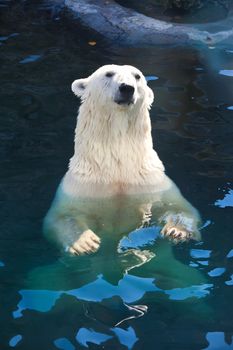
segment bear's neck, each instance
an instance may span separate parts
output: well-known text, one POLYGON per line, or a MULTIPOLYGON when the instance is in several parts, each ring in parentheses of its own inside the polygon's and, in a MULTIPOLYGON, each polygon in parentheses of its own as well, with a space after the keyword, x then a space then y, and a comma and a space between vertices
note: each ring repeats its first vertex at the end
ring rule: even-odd
POLYGON ((137 184, 141 184, 149 174, 159 168, 161 170, 162 164, 153 148, 151 133, 151 124, 148 110, 145 105, 137 109, 135 108, 129 111, 122 108, 117 111, 107 112, 104 107, 96 112, 92 112, 91 106, 86 107, 84 102, 80 109, 75 134, 75 152, 70 161, 69 170, 79 183, 101 183, 110 184, 115 183, 126 184, 130 183, 137 184))

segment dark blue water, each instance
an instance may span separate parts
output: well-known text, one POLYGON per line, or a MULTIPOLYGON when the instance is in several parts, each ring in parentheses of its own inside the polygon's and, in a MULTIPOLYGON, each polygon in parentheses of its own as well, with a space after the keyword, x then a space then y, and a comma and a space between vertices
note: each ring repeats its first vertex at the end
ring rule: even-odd
POLYGON ((233 349, 233 238, 232 233, 233 181, 232 177, 233 101, 233 45, 210 47, 156 47, 148 49, 120 48, 108 44, 95 34, 76 26, 66 17, 51 18, 45 11, 23 10, 19 5, 14 12, 4 12, 0 42, 0 139, 1 168, 0 197, 1 204, 0 237, 0 349, 46 350, 59 349, 151 349, 168 350, 233 349), (100 66, 108 63, 136 65, 148 77, 159 77, 148 82, 155 94, 155 102, 151 111, 154 144, 165 165, 168 174, 177 184, 186 198, 199 210, 203 219, 202 241, 173 245, 161 239, 157 228, 153 227, 132 233, 120 242, 122 248, 130 244, 150 253, 144 264, 136 257, 111 250, 111 239, 105 243, 107 248, 91 256, 71 258, 63 255, 52 245, 46 241, 42 234, 42 221, 50 205, 57 187, 67 168, 68 160, 72 154, 78 101, 69 89, 73 80, 88 75, 100 66), (134 305, 145 305, 149 308, 146 314, 135 312, 134 305), (88 45, 88 41, 97 41, 95 46, 88 45))

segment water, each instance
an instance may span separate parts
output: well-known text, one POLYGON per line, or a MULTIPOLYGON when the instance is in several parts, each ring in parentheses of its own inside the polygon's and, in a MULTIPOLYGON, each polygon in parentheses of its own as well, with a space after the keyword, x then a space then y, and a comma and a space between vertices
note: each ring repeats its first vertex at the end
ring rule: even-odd
POLYGON ((135 9, 135 10, 148 16, 163 20, 172 20, 173 22, 194 23, 205 23, 218 21, 224 19, 228 15, 228 11, 231 6, 231 1, 213 1, 209 0, 201 1, 165 1, 145 0, 142 2, 136 2, 133 0, 118 0, 117 2, 121 5, 127 7, 135 9), (175 5, 181 4, 181 7, 175 5))
POLYGON ((16 14, 5 12, 0 41, 1 91, 0 104, 1 199, 0 262, 1 285, 0 292, 0 349, 16 348, 25 350, 58 349, 190 349, 233 349, 233 303, 232 299, 233 273, 232 207, 233 203, 232 165, 233 45, 210 47, 156 47, 142 50, 134 48, 120 48, 110 45, 93 33, 80 28, 62 17, 50 18, 50 13, 29 8, 24 11, 18 6, 16 14), (129 237, 121 240, 121 246, 134 248, 140 246, 144 253, 146 263, 142 264, 142 258, 125 253, 119 254, 111 248, 111 239, 105 241, 105 249, 92 256, 72 258, 64 256, 44 239, 41 230, 42 222, 73 151, 73 139, 78 101, 71 92, 70 85, 74 79, 87 76, 98 67, 108 63, 135 65, 143 71, 155 93, 155 102, 151 111, 154 144, 166 167, 167 173, 177 184, 185 196, 200 212, 203 219, 202 242, 177 245, 173 246, 160 238, 158 228, 153 227, 131 233, 129 237), (143 315, 134 305, 147 305, 148 311, 143 315), (88 45, 88 41, 97 41, 95 46, 88 45))

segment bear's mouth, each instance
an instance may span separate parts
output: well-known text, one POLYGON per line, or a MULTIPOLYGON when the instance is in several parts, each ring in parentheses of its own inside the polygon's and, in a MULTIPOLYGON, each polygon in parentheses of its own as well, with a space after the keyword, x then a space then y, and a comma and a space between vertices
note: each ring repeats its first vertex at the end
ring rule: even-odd
POLYGON ((116 99, 113 101, 119 105, 123 106, 127 106, 131 105, 135 103, 135 100, 132 98, 128 99, 122 98, 118 99, 116 99))

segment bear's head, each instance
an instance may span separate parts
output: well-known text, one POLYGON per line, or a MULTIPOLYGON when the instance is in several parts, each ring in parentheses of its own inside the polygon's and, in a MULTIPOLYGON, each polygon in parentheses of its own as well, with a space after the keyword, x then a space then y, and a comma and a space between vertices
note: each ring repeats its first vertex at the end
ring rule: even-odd
POLYGON ((92 104, 97 104, 106 108, 114 109, 117 108, 126 111, 127 109, 131 110, 139 107, 143 105, 149 109, 153 101, 154 97, 153 91, 148 86, 145 78, 140 70, 132 66, 126 65, 121 66, 119 65, 106 65, 101 67, 92 74, 88 78, 75 80, 72 85, 72 90, 84 103, 87 101, 92 104))

